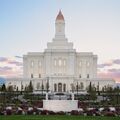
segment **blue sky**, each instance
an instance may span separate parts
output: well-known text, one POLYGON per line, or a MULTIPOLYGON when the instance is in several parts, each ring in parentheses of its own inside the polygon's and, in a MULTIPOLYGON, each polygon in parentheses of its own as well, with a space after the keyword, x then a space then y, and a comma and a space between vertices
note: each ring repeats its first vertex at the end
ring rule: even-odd
MULTIPOLYGON (((117 70, 117 76, 120 77, 120 65, 113 62, 113 61, 118 60, 119 62, 120 56, 120 17, 120 0, 0 0, 0 54, 1 60, 4 56, 9 61, 16 61, 22 63, 22 59, 14 56, 21 56, 27 52, 42 51, 46 48, 46 44, 51 41, 54 36, 55 31, 54 30, 54 24, 56 16, 58 13, 59 9, 61 9, 64 15, 66 23, 66 36, 70 42, 74 42, 74 47, 77 51, 82 52, 92 52, 98 55, 99 59, 98 58, 98 63, 100 67, 97 72, 102 72, 102 76, 108 76, 104 73, 108 73, 111 69, 115 71, 117 70), (105 66, 109 64, 113 64, 110 66, 105 66)), ((0 63, 1 70, 3 67, 10 66, 10 62, 5 63, 1 62, 0 63)), ((113 78, 116 75, 112 74, 113 78)), ((19 65, 17 69, 19 72, 19 65)), ((14 73, 16 70, 14 67, 14 73)))

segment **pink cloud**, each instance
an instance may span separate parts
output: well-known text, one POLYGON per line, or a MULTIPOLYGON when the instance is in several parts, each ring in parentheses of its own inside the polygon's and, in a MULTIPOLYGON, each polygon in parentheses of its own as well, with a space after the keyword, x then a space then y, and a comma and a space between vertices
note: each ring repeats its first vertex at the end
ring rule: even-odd
POLYGON ((106 62, 101 64, 98 64, 98 68, 110 67, 111 66, 116 65, 114 64, 120 65, 120 59, 112 59, 114 60, 110 60, 110 62, 106 62))
POLYGON ((22 62, 14 61, 9 61, 8 64, 10 64, 18 66, 22 66, 23 65, 22 62))
POLYGON ((102 68, 114 65, 111 63, 104 63, 102 64, 98 64, 98 68, 102 68))
POLYGON ((15 60, 17 59, 13 59, 6 57, 0 57, 0 76, 5 77, 18 77, 22 76, 22 75, 23 67, 22 69, 23 65, 21 61, 19 61, 15 60))
POLYGON ((0 62, 6 62, 8 59, 5 57, 0 57, 0 62))
POLYGON ((108 69, 107 72, 103 72, 105 71, 101 72, 99 70, 98 75, 99 77, 108 78, 112 78, 116 80, 116 82, 120 82, 120 69, 108 69))

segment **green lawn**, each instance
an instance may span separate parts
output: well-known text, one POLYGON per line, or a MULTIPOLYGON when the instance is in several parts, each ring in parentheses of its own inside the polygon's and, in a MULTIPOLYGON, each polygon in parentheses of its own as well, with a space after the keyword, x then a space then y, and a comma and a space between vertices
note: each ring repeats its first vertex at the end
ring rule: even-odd
POLYGON ((120 117, 102 117, 96 116, 98 117, 87 116, 83 117, 85 116, 74 116, 60 115, 43 115, 45 116, 41 115, 24 115, 26 116, 22 115, 21 116, 17 115, 16 116, 14 115, 10 116, 0 116, 0 120, 120 120, 120 117))

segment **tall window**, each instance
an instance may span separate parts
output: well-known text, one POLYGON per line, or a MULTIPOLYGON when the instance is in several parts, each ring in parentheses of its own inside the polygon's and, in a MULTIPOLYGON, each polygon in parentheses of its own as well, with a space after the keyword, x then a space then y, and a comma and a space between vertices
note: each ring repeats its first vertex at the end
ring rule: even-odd
POLYGON ((86 64, 88 68, 90 65, 90 63, 88 62, 86 64))
POLYGON ((54 92, 57 92, 57 84, 54 84, 54 92))
POLYGON ((41 61, 38 61, 38 66, 41 67, 42 65, 41 61))
POLYGON ((79 61, 79 67, 83 66, 82 65, 82 61, 79 61))
POLYGON ((63 91, 66 92, 66 84, 64 84, 63 87, 63 91))
POLYGON ((34 63, 34 61, 31 61, 31 66, 33 69, 34 63))
POLYGON ((62 60, 60 58, 58 62, 59 67, 63 66, 62 65, 62 60))
POLYGON ((64 58, 63 65, 66 66, 66 60, 64 58))

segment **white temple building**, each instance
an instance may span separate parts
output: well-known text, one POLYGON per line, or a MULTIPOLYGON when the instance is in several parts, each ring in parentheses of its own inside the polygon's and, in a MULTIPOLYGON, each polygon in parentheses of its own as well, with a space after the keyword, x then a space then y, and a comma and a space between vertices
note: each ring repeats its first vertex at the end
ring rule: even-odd
POLYGON ((44 52, 29 52, 25 55, 23 57, 23 71, 24 75, 23 78, 8 78, 6 81, 6 85, 8 86, 12 85, 16 90, 17 86, 19 90, 24 89, 30 82, 31 81, 34 87, 34 91, 42 92, 40 91, 43 89, 45 93, 48 89, 47 85, 48 87, 49 85, 49 93, 55 93, 59 92, 66 93, 76 92, 77 88, 78 86, 78 90, 77 92, 82 93, 80 92, 85 92, 90 83, 97 88, 99 86, 100 91, 103 87, 111 86, 112 88, 116 82, 113 79, 109 78, 108 79, 100 78, 97 77, 97 61, 98 57, 92 53, 90 52, 76 52, 76 51, 73 47, 73 43, 69 42, 65 35, 65 22, 64 17, 61 11, 60 11, 56 18, 55 23, 55 36, 52 41, 52 42, 47 43, 47 49, 44 50, 44 52))

